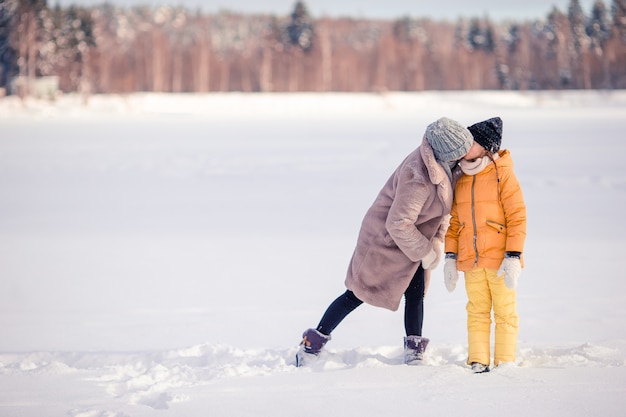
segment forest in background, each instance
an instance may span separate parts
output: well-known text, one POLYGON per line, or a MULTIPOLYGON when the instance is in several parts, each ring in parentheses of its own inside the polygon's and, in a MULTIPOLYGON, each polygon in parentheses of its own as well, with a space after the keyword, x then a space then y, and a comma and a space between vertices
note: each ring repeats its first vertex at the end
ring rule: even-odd
POLYGON ((282 16, 237 13, 226 11, 210 14, 172 6, 123 8, 107 4, 91 7, 49 7, 46 0, 0 0, 0 87, 5 93, 26 95, 34 82, 43 77, 54 77, 60 91, 86 94, 148 92, 362 92, 451 90, 626 89, 626 0, 613 0, 609 6, 601 0, 596 1, 588 12, 583 10, 578 0, 571 0, 566 12, 553 7, 544 18, 531 21, 493 21, 487 17, 466 17, 453 22, 406 16, 393 20, 319 17, 311 16, 305 2, 299 1, 282 16))

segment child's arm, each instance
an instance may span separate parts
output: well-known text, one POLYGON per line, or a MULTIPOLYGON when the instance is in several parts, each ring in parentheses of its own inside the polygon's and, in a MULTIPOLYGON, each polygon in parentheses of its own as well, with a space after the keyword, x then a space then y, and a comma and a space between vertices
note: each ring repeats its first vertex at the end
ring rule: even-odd
POLYGON ((521 187, 517 178, 513 172, 512 172, 502 180, 501 198, 507 227, 507 238, 505 252, 516 252, 523 253, 526 234, 526 208, 521 187))

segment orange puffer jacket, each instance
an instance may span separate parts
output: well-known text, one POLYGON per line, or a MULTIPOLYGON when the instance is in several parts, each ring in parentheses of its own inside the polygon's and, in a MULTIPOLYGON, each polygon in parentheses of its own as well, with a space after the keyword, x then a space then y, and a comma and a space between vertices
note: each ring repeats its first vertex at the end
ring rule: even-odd
POLYGON ((450 223, 445 240, 445 252, 457 253, 457 270, 466 271, 476 268, 498 269, 504 257, 506 251, 523 252, 526 233, 526 209, 521 188, 513 169, 513 161, 508 150, 500 150, 499 154, 500 158, 495 161, 497 168, 491 163, 477 175, 464 175, 457 181, 455 191, 450 223), (498 176, 500 183, 498 187, 498 176))

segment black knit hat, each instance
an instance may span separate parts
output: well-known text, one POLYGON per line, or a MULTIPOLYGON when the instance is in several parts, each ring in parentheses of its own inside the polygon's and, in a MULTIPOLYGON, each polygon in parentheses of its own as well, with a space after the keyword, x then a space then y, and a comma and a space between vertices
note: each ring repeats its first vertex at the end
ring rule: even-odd
POLYGON ((500 117, 496 117, 483 121, 479 122, 467 128, 472 133, 474 140, 489 152, 494 153, 499 150, 502 138, 502 128, 503 124, 500 117))

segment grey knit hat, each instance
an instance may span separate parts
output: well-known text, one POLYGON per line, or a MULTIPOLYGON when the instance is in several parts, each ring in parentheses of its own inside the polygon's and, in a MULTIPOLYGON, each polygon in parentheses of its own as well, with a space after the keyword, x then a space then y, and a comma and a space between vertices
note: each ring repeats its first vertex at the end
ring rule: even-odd
POLYGON ((463 157, 469 150, 473 143, 473 137, 469 130, 459 123, 446 117, 442 117, 428 126, 425 134, 428 141, 434 152, 436 159, 440 162, 448 162, 455 161, 463 157))

